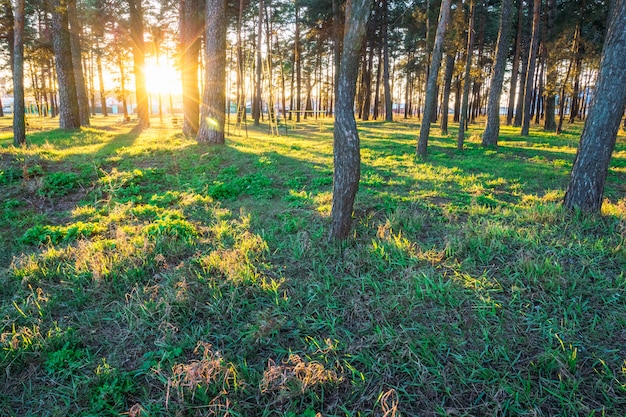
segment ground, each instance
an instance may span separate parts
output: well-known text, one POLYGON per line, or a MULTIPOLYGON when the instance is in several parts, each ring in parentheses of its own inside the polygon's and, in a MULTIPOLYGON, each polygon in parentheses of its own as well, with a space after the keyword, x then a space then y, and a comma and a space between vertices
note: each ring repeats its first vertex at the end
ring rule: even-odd
POLYGON ((502 127, 498 149, 480 148, 481 123, 470 126, 466 150, 457 152, 455 125, 445 137, 432 129, 427 159, 415 159, 419 120, 359 123, 362 142, 362 180, 355 207, 353 236, 345 243, 328 242, 332 178, 332 123, 329 119, 309 120, 271 137, 265 128, 239 129, 230 124, 225 146, 206 146, 186 138, 167 120, 141 132, 114 118, 95 117, 93 127, 70 133, 53 130, 54 121, 29 119, 29 148, 13 149, 9 129, 0 129, 0 300, 1 338, 0 415, 180 416, 211 415, 256 416, 470 416, 474 415, 593 416, 626 414, 626 144, 624 133, 620 136, 609 173, 602 215, 593 216, 567 212, 560 206, 582 125, 570 125, 560 137, 535 127, 529 137, 520 137, 517 129, 502 127))

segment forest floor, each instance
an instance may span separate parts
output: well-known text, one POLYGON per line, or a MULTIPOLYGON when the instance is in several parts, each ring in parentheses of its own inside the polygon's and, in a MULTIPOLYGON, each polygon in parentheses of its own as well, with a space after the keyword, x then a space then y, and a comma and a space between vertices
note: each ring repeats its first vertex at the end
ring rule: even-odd
POLYGON ((517 129, 502 127, 498 149, 482 149, 477 136, 484 124, 471 125, 465 151, 456 151, 456 126, 444 137, 433 127, 426 160, 415 159, 419 121, 359 122, 362 144, 362 179, 355 205, 353 237, 343 244, 328 242, 332 179, 332 122, 308 120, 278 137, 268 135, 266 126, 242 131, 230 125, 226 147, 206 146, 186 138, 167 120, 141 132, 114 118, 96 117, 92 127, 73 132, 53 130, 50 122, 30 119, 29 148, 14 149, 7 117, 0 120, 0 179, 0 416, 9 416, 451 416, 626 416, 626 137, 622 130, 609 172, 602 215, 570 214, 561 205, 582 125, 570 125, 560 137, 536 127, 524 138, 517 129))

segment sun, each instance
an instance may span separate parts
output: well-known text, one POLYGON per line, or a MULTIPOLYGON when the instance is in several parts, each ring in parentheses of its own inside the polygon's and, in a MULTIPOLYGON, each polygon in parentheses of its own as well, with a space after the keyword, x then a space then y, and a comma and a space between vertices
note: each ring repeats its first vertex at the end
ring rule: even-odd
POLYGON ((182 89, 180 75, 171 63, 165 63, 147 62, 145 66, 146 86, 149 92, 153 94, 172 94, 177 95, 181 93, 182 89))

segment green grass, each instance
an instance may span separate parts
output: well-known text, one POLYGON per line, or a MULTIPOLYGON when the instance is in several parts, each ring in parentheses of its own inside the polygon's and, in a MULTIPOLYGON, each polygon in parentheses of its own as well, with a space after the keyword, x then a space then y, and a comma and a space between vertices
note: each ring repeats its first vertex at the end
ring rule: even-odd
POLYGON ((0 134, 0 348, 0 415, 15 416, 205 416, 468 416, 491 415, 550 416, 626 416, 626 137, 620 135, 608 177, 602 216, 566 212, 560 207, 582 125, 572 125, 560 137, 535 128, 528 137, 519 137, 517 129, 502 127, 498 150, 479 147, 480 124, 470 126, 465 151, 457 152, 455 126, 445 138, 434 128, 426 160, 414 158, 419 124, 413 120, 361 123, 362 180, 355 206, 353 236, 347 243, 332 243, 327 240, 332 186, 332 121, 302 123, 287 136, 270 137, 262 127, 242 136, 232 126, 225 147, 200 146, 164 124, 139 132, 115 121, 96 117, 94 127, 70 133, 53 130, 40 119, 31 127, 29 148, 14 149, 7 129, 0 134))

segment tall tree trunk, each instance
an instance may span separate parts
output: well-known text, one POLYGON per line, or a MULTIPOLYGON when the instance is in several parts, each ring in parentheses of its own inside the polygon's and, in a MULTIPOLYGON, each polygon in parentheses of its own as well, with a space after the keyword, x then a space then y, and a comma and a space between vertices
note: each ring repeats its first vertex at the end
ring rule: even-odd
POLYGON ((237 74, 236 78, 237 86, 237 123, 241 123, 245 119, 246 107, 245 95, 244 76, 243 76, 245 67, 244 64, 243 43, 241 34, 242 30, 244 4, 244 0, 239 0, 239 6, 237 24, 237 32, 236 36, 237 40, 236 50, 237 56, 237 74))
POLYGON ((359 138, 354 115, 354 104, 359 57, 365 35, 366 27, 372 0, 348 0, 346 7, 346 17, 342 57, 339 71, 338 88, 334 134, 334 169, 330 235, 331 239, 346 239, 350 232, 352 214, 354 201, 358 187, 360 175, 360 149, 359 138))
POLYGON ((449 52, 446 56, 446 62, 444 78, 444 84, 442 106, 441 131, 442 135, 448 135, 449 108, 449 104, 452 80, 453 73, 454 69, 455 59, 455 54, 449 52))
POLYGON ((19 147, 26 144, 25 108, 24 97, 24 48, 25 16, 25 0, 15 0, 15 10, 13 14, 13 46, 12 59, 14 98, 14 107, 13 120, 14 146, 19 147))
POLYGON ((390 84, 390 77, 389 46, 388 21, 388 0, 383 0, 383 57, 383 78, 385 101, 385 120, 389 122, 393 122, 393 109, 392 96, 390 84))
POLYGON ((89 104, 86 87, 82 64, 82 52, 80 42, 80 35, 82 31, 79 24, 76 7, 76 0, 67 0, 67 5, 68 21, 70 28, 70 36, 71 52, 73 67, 79 111, 79 117, 81 126, 90 126, 89 104))
POLYGON ((535 118, 535 124, 539 124, 540 119, 543 115, 543 105, 544 87, 545 89, 544 81, 545 59, 545 55, 542 55, 539 60, 540 62, 538 71, 538 75, 536 81, 536 96, 535 94, 536 103, 534 108, 535 110, 533 114, 535 118))
POLYGON ((547 69, 545 95, 545 113, 544 130, 549 131, 553 131, 557 129, 555 116, 556 104, 556 85, 558 74, 558 69, 553 54, 554 51, 547 47, 553 44, 555 27, 556 13, 556 0, 547 0, 546 21, 547 30, 546 37, 549 42, 545 49, 545 58, 547 69))
POLYGON ((299 4, 296 1, 295 10, 295 24, 294 55, 296 75, 296 97, 295 101, 296 111, 296 122, 300 122, 301 118, 301 99, 302 93, 301 89, 302 85, 301 51, 300 38, 299 4))
POLYGON ((534 76, 539 39, 539 35, 541 0, 534 0, 533 11, 533 17, 531 41, 528 64, 528 68, 526 73, 526 77, 524 91, 524 105, 522 122, 521 135, 526 137, 529 133, 530 123, 532 117, 531 115, 532 93, 534 81, 534 76))
POLYGON ((601 209, 602 198, 612 152, 614 148, 617 134, 626 105, 626 32, 626 0, 615 0, 610 18, 600 66, 600 71, 592 104, 583 131, 564 200, 564 206, 570 209, 578 208, 587 212, 597 212, 601 209))
POLYGON ((262 92, 262 53, 261 46, 262 48, 263 20, 263 9, 264 7, 263 0, 259 0, 258 28, 256 48, 256 64, 255 68, 256 72, 256 78, 255 89, 252 106, 252 113, 254 126, 259 126, 262 110, 262 100, 261 96, 262 92))
POLYGON ((205 70, 205 78, 200 125, 196 141, 217 144, 224 144, 226 93, 226 37, 227 21, 225 0, 206 0, 206 19, 205 52, 206 61, 205 70))
POLYGON ((506 125, 510 125, 512 124, 515 105, 515 99, 517 91, 521 47, 523 18, 523 0, 518 0, 518 11, 517 32, 515 40, 515 47, 513 61, 512 65, 508 107, 507 112, 506 125))
MULTIPOLYGON (((572 60, 570 60, 567 71, 560 90, 559 99, 559 120, 558 124, 556 128, 556 134, 560 134, 562 131, 562 127, 564 119, 564 114, 566 98, 566 87, 568 83, 571 72, 572 66, 572 60)), ((575 33, 575 40, 578 32, 578 26, 575 33)))
POLYGON ((130 34, 132 45, 137 107, 138 125, 142 128, 150 127, 150 116, 144 69, 145 57, 144 29, 143 12, 141 0, 128 0, 130 11, 130 34))
POLYGON ((503 0, 501 7, 500 25, 496 49, 496 55, 488 101, 487 112, 487 122, 485 130, 482 137, 482 146, 497 146, 500 123, 500 101, 508 52, 509 46, 509 33, 511 22, 511 11, 513 0, 503 0))
POLYGON ((420 157, 425 157, 427 153, 428 140, 430 129, 430 125, 436 104, 437 82, 441 61, 443 49, 444 37, 450 14, 450 0, 442 0, 440 9, 439 20, 436 32, 431 62, 426 88, 426 95, 424 109, 424 115, 420 129, 420 134, 417 147, 417 155, 420 157))
POLYGON ((183 118, 183 133, 187 136, 193 137, 197 134, 199 127, 200 98, 199 91, 199 82, 198 78, 200 42, 204 22, 203 17, 203 9, 199 0, 180 0, 180 6, 179 27, 182 90, 183 118))
POLYGON ((373 57, 373 42, 370 42, 369 51, 366 57, 365 64, 365 70, 362 75, 363 79, 363 99, 362 104, 361 119, 365 121, 369 120, 370 116, 371 104, 371 83, 372 79, 373 57))
POLYGON ((574 123, 577 116, 579 116, 580 102, 580 80, 582 69, 582 55, 580 52, 580 45, 578 45, 578 50, 576 51, 576 55, 574 69, 574 83, 570 113, 570 118, 569 123, 574 123))
POLYGON ((61 129, 76 129, 80 127, 79 109, 75 83, 73 66, 71 52, 71 44, 68 26, 67 5, 65 0, 53 0, 52 22, 53 34, 53 46, 55 58, 60 101, 59 106, 59 113, 60 117, 59 122, 61 129))
POLYGON ((380 111, 380 87, 382 75, 382 48, 378 49, 377 63, 376 80, 373 110, 373 119, 376 120, 378 119, 380 111))
POLYGON ((92 117, 96 115, 95 92, 95 82, 94 59, 93 61, 94 50, 92 49, 89 53, 88 63, 89 71, 88 85, 89 89, 90 108, 92 117))
POLYGON ((464 85, 462 102, 460 114, 460 119, 457 140, 457 149, 462 150, 463 148, 465 136, 465 130, 467 125, 468 111, 468 100, 471 81, 470 74, 473 51, 474 31, 475 0, 470 0, 470 6, 468 30, 468 40, 467 44, 465 69, 464 80, 464 85))

